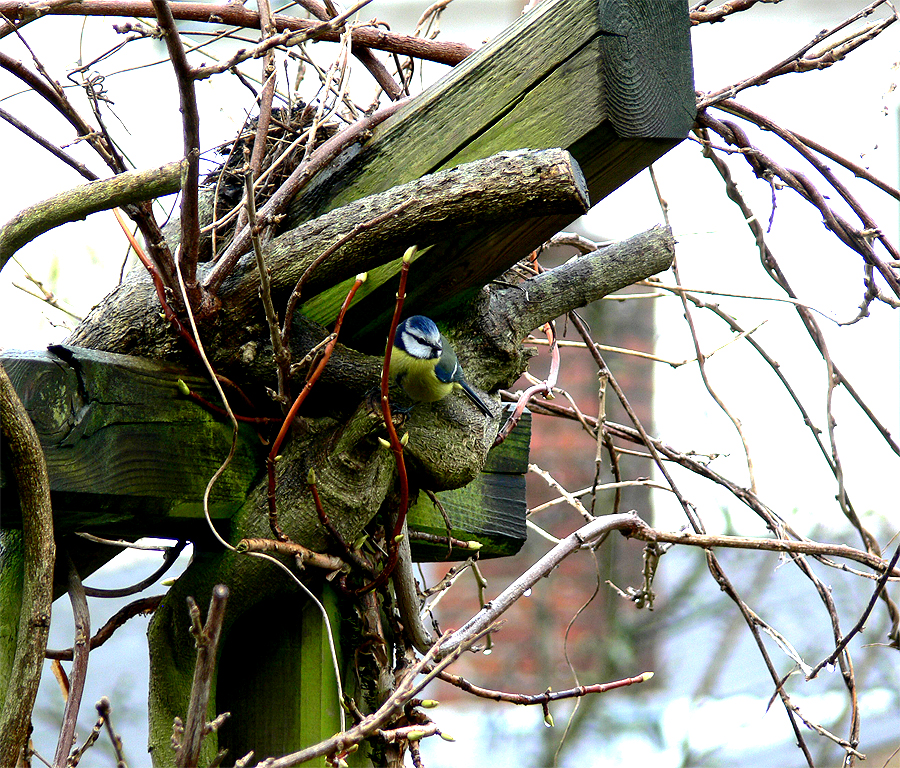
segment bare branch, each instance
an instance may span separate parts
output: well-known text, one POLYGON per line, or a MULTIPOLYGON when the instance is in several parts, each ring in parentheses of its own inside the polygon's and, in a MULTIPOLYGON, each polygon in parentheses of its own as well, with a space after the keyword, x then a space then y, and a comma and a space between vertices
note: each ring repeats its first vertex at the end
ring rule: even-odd
POLYGON ((176 765, 180 768, 186 768, 197 765, 203 739, 208 734, 207 721, 207 707, 216 663, 218 643, 224 618, 224 613, 229 591, 225 585, 219 583, 213 590, 206 622, 202 627, 196 624, 194 634, 198 650, 189 707, 185 722, 183 739, 176 755, 176 765))
POLYGON ((14 127, 23 133, 77 172, 90 181, 95 181, 98 177, 82 163, 48 140, 34 131, 5 110, 0 107, 0 117, 14 127))
POLYGON ((200 149, 199 116, 193 80, 194 72, 188 61, 168 0, 151 0, 160 26, 163 31, 170 59, 174 69, 179 92, 183 126, 185 169, 185 176, 182 189, 181 214, 181 233, 179 263, 192 306, 199 307, 201 298, 196 273, 199 254, 200 223, 199 218, 199 165, 200 149))
MULTIPOLYGON (((259 226, 267 226, 284 211, 295 195, 312 179, 315 174, 329 163, 348 146, 362 140, 368 131, 395 112, 403 102, 396 102, 370 116, 359 121, 327 141, 313 152, 307 161, 298 166, 276 192, 258 212, 259 226)), ((217 262, 204 281, 204 287, 214 294, 240 257, 250 247, 249 230, 246 226, 241 232, 236 234, 230 246, 217 262)))
MULTIPOLYGON (((152 613, 164 598, 165 594, 137 599, 125 606, 113 615, 89 641, 89 651, 99 647, 112 637, 115 631, 129 619, 139 615, 152 613)), ((73 661, 75 650, 71 648, 62 650, 47 649, 44 654, 45 658, 63 661, 73 661)))
POLYGON ((764 71, 733 85, 705 95, 698 100, 698 112, 724 99, 732 98, 739 92, 750 87, 764 84, 776 76, 786 74, 826 68, 841 60, 850 52, 864 43, 872 39, 897 20, 898 16, 888 0, 877 0, 830 29, 823 30, 796 52, 764 71), (832 44, 821 51, 808 55, 812 48, 853 23, 869 15, 877 8, 883 5, 891 11, 891 16, 869 26, 845 39, 832 44))
POLYGON ((17 250, 40 235, 65 223, 80 220, 93 213, 152 199, 176 192, 182 187, 184 172, 184 163, 180 160, 155 169, 122 173, 110 178, 75 187, 23 210, 0 229, 0 270, 17 250))
MULTIPOLYGON (((377 27, 360 27, 353 30, 353 42, 363 46, 454 66, 472 53, 473 49, 463 44, 432 40, 389 32, 377 27)), ((172 10, 175 19, 260 29, 260 17, 257 12, 235 3, 217 4, 187 1, 173 3, 172 10)), ((48 15, 114 16, 152 18, 156 16, 150 0, 83 0, 77 3, 58 5, 47 3, 48 15)), ((287 30, 310 33, 319 39, 337 42, 342 34, 328 23, 313 21, 277 14, 273 17, 278 32, 287 30)), ((23 18, 25 14, 21 0, 0 0, 0 13, 14 21, 23 18)), ((5 24, 0 36, 8 29, 5 24)))
MULTIPOLYGON (((32 712, 43 666, 42 659, 48 638, 53 590, 53 576, 56 553, 47 467, 36 431, 4 368, 0 365, 0 431, 3 441, 4 455, 14 479, 22 512, 22 533, 5 531, 4 547, 12 545, 11 537, 21 536, 22 560, 21 568, 22 578, 18 616, 14 617, 17 624, 14 657, 5 663, 9 675, 0 706, 0 753, 14 763, 27 743, 32 712)), ((4 561, 4 581, 15 578, 10 557, 4 561)), ((7 608, 12 615, 13 604, 7 608)))
POLYGON ((54 760, 54 768, 65 768, 73 744, 78 714, 86 680, 89 654, 90 626, 90 617, 86 598, 80 578, 73 562, 67 554, 68 568, 68 592, 74 616, 75 632, 73 663, 70 678, 70 687, 64 711, 63 720, 54 760))
POLYGON ((622 514, 602 516, 583 526, 568 536, 530 567, 499 595, 491 601, 462 627, 440 641, 438 647, 440 656, 454 653, 488 630, 491 625, 527 591, 560 564, 565 558, 581 549, 598 545, 609 532, 615 530, 633 531, 644 524, 634 511, 622 514))

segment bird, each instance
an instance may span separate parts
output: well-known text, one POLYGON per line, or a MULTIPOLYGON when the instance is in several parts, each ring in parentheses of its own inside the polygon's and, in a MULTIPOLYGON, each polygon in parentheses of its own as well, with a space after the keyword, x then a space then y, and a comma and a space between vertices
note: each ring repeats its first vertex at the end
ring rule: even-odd
POLYGON ((457 388, 461 388, 473 403, 490 419, 494 415, 484 401, 467 382, 455 353, 447 338, 442 335, 434 322, 429 318, 419 314, 408 318, 398 325, 394 338, 389 370, 390 376, 396 380, 411 399, 422 402, 435 402, 445 397, 457 388))

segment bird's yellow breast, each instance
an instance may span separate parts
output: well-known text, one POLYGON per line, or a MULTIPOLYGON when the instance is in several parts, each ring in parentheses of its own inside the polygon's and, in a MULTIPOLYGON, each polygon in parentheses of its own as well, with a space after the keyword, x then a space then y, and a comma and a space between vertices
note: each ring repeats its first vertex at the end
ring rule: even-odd
POLYGON ((449 394, 454 388, 453 384, 440 382, 433 373, 439 359, 421 359, 413 357, 395 348, 391 355, 390 371, 391 377, 395 378, 412 400, 424 402, 433 402, 441 399, 449 394))

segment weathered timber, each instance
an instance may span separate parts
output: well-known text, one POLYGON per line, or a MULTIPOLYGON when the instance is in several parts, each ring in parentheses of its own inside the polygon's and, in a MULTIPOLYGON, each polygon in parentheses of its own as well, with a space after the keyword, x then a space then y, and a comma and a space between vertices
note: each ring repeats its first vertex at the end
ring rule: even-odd
MULTIPOLYGON (((372 139, 362 147, 352 146, 328 173, 322 175, 292 205, 288 226, 416 177, 507 149, 561 147, 570 150, 585 175, 592 203, 596 203, 683 139, 693 123, 695 108, 687 6, 680 0, 558 0, 540 4, 374 130, 372 139)), ((407 307, 439 316, 465 304, 476 290, 572 221, 567 216, 549 215, 527 221, 469 227, 437 245, 420 259, 416 281, 411 281, 407 307)), ((392 304, 391 289, 387 284, 352 307, 344 326, 364 343, 384 326, 392 304)))
MULTIPOLYGON (((284 734, 291 734, 295 744, 303 746, 317 743, 340 731, 338 690, 328 640, 328 630, 316 605, 304 595, 292 594, 265 601, 248 610, 232 627, 219 664, 215 704, 217 711, 236 713, 219 732, 219 749, 228 749, 230 755, 244 755, 253 749, 256 762, 284 754, 284 734)), ((338 649, 342 627, 338 597, 328 584, 307 580, 329 613, 338 649)), ((354 681, 356 673, 350 662, 340 671, 345 685, 352 687, 347 693, 356 697, 354 681)), ((305 765, 326 766, 323 759, 305 765)), ((366 765, 351 759, 350 765, 366 765)))
MULTIPOLYGON (((229 422, 179 393, 178 379, 212 403, 218 398, 209 382, 177 366, 166 363, 59 345, 47 351, 4 351, 1 360, 34 423, 46 455, 57 535, 84 528, 113 530, 123 533, 176 537, 183 534, 178 521, 203 519, 202 499, 206 483, 228 454, 233 431, 229 422)), ((252 430, 244 425, 233 461, 212 490, 209 508, 212 517, 228 518, 243 502, 262 467, 263 446, 252 430)), ((4 479, 2 493, 4 527, 15 525, 18 514, 14 487, 4 479)))
MULTIPOLYGON (((421 493, 409 510, 408 523, 411 532, 478 542, 484 545, 478 556, 506 556, 515 554, 525 542, 527 533, 525 523, 526 476, 528 465, 531 430, 531 414, 527 410, 506 440, 490 451, 482 471, 476 480, 459 489, 435 493, 435 497, 444 514, 427 494, 421 493)), ((415 562, 454 560, 463 560, 472 555, 472 551, 413 537, 411 545, 415 562)), ((511 412, 511 407, 504 412, 504 421, 511 412)))
MULTIPOLYGON (((206 484, 230 449, 232 429, 228 420, 180 393, 178 380, 212 403, 217 395, 209 383, 181 367, 149 360, 62 346, 43 352, 6 350, 0 359, 37 430, 46 458, 58 536, 79 529, 128 536, 196 537, 204 532, 202 499, 206 484)), ((486 473, 464 490, 440 492, 447 509, 460 511, 453 519, 455 536, 481 539, 485 545, 482 556, 491 557, 515 553, 524 541, 524 478, 505 492, 493 486, 510 484, 506 475, 496 475, 491 467, 509 464, 511 451, 520 451, 513 470, 524 476, 523 462, 527 463, 528 430, 515 430, 516 438, 493 451, 498 455, 486 463, 486 473), (484 503, 496 498, 504 508, 495 510, 484 503)), ((211 492, 209 508, 212 518, 228 520, 245 501, 264 466, 264 445, 250 427, 240 427, 235 456, 211 492)), ((15 485, 0 474, 4 529, 21 525, 15 485)), ((430 548, 414 545, 416 558, 430 559, 430 548)), ((433 516, 424 515, 422 528, 435 534, 433 516)), ((416 528, 415 513, 410 522, 416 528)))
MULTIPOLYGON (((422 247, 456 240, 459 232, 486 226, 504 226, 512 220, 526 226, 535 217, 561 217, 569 222, 589 209, 589 200, 582 172, 569 153, 558 149, 504 152, 433 173, 347 204, 274 238, 267 246, 266 260, 276 298, 291 290, 313 261, 324 251, 348 232, 377 220, 377 224, 364 229, 310 274, 303 286, 303 296, 313 296, 343 280, 388 261, 414 243, 422 247)), ((233 274, 222 284, 221 297, 230 313, 239 312, 243 318, 259 311, 257 266, 253 254, 247 254, 239 261, 233 274)), ((333 312, 319 319, 330 324, 347 293, 341 286, 328 292, 334 298, 333 312)), ((384 329, 373 348, 353 347, 376 353, 383 352, 384 329)), ((414 283, 428 274, 420 259, 416 262, 414 283)), ((370 290, 368 279, 363 288, 363 296, 370 290)), ((345 331, 345 338, 352 338, 352 332, 345 331)))

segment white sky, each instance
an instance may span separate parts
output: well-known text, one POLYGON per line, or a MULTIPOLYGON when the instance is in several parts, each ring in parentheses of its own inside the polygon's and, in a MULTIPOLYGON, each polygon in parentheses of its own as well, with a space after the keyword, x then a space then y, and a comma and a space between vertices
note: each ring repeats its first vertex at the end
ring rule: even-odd
MULTIPOLYGON (((897 183, 897 93, 891 93, 898 76, 896 35, 893 29, 828 70, 778 78, 765 86, 742 92, 736 99, 780 124, 816 140, 864 166, 893 185, 897 183)), ((803 530, 817 523, 841 525, 841 516, 834 501, 836 486, 797 411, 766 366, 748 344, 739 342, 716 354, 706 365, 713 386, 746 430, 761 497, 803 530)), ((685 142, 655 164, 662 193, 669 203, 683 285, 740 294, 784 297, 760 266, 757 246, 737 207, 724 197, 722 179, 693 143, 685 142)), ((779 19, 749 33, 742 18, 695 29, 693 38, 696 88, 712 92, 765 69, 793 52, 822 29, 850 15, 859 4, 786 2, 776 7, 762 6, 756 18, 779 19)), ((854 317, 862 297, 861 259, 826 230, 817 211, 790 190, 780 190, 768 244, 800 299, 840 322, 854 317)), ((710 399, 691 396, 700 386, 696 365, 673 369, 659 364, 656 369, 655 424, 659 436, 676 447, 729 455, 714 462, 713 468, 745 486, 748 481, 743 452, 731 423, 710 399)), ((878 303, 865 321, 843 328, 817 315, 834 361, 897 439, 898 433, 898 312, 878 303)), ((813 348, 794 310, 786 304, 710 297, 748 329, 767 323, 754 335, 796 386, 817 426, 825 428, 825 365, 813 348)), ((840 389, 835 398, 836 435, 851 498, 859 514, 873 509, 900 525, 895 484, 889 481, 898 460, 840 389)), ((646 172, 596 206, 588 218, 596 231, 610 237, 624 237, 662 220, 649 176, 646 172)), ((692 357, 694 348, 677 300, 657 304, 657 354, 676 361, 692 357)), ((846 172, 839 175, 895 244, 898 232, 898 202, 846 172)), ((785 166, 805 172, 842 214, 845 209, 804 161, 774 136, 745 127, 753 143, 785 166)), ((739 187, 757 216, 766 222, 771 212, 771 190, 753 177, 743 160, 729 159, 739 187)), ((710 492, 709 485, 678 473, 683 492, 705 507, 705 520, 714 524, 718 504, 741 509, 728 495, 710 492)), ((723 323, 694 310, 703 351, 715 350, 732 336, 723 323)), ((682 511, 670 494, 655 493, 656 518, 672 525, 684 524, 682 511)), ((716 117, 741 122, 719 112, 716 117)), ((748 512, 740 522, 752 523, 748 512)))

